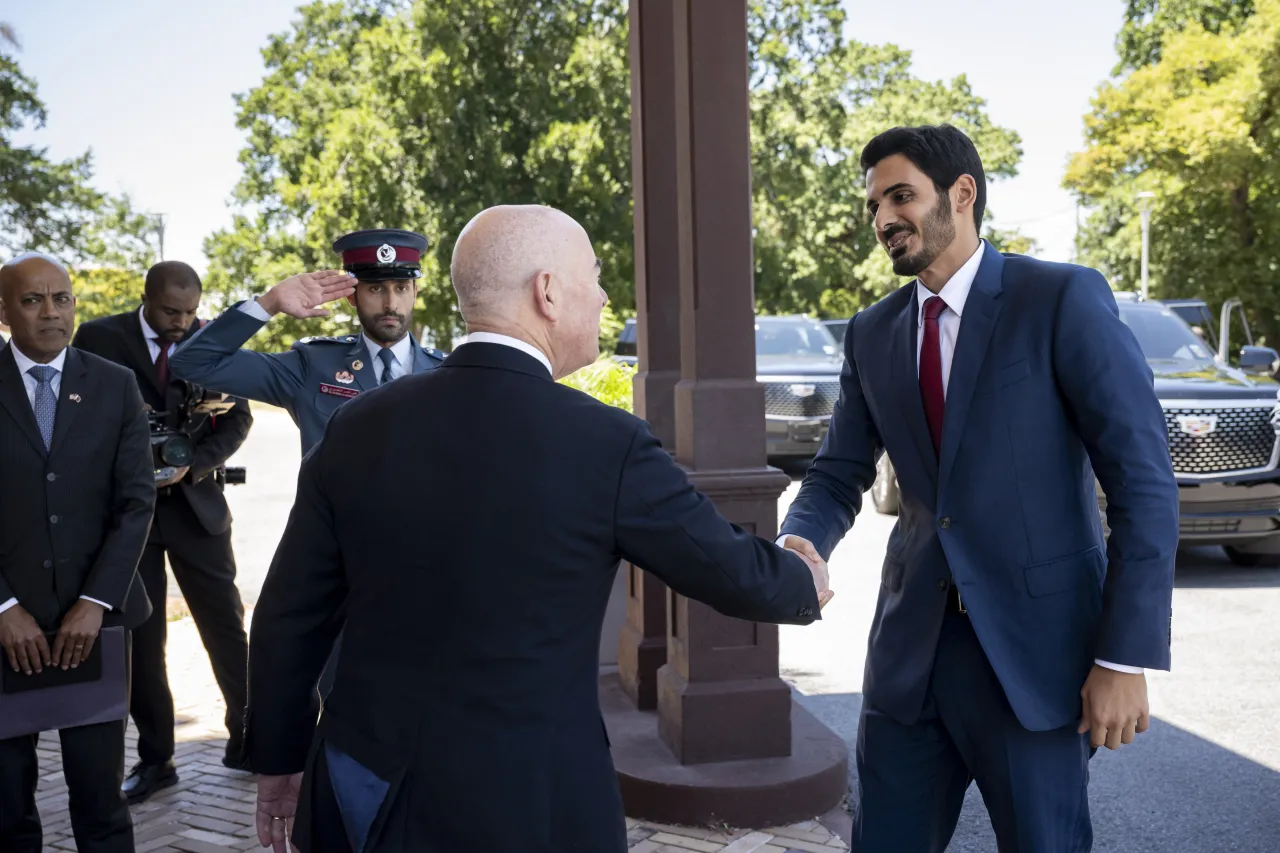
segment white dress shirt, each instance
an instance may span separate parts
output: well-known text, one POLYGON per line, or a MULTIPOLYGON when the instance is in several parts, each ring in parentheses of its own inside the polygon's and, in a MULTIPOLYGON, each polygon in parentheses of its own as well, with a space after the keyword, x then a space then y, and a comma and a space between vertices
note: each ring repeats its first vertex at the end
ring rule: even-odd
MULTIPOLYGON (((37 379, 27 371, 38 363, 25 356, 11 338, 10 344, 17 368, 23 380, 27 395, 34 412, 35 398, 39 383, 37 379)), ((60 392, 60 385, 66 357, 65 349, 46 365, 53 368, 55 372, 50 381, 52 392, 56 400, 60 392)), ((17 598, 12 598, 0 604, 0 614, 20 603, 17 598)), ((109 605, 86 596, 79 596, 103 607, 108 611, 112 609, 109 605)))
POLYGON ((484 332, 476 332, 468 335, 465 343, 494 343, 512 347, 525 353, 535 358, 545 366, 549 374, 555 375, 549 358, 538 348, 520 339, 496 333, 484 332))
MULTIPOLYGON (((936 295, 942 298, 946 307, 938 317, 941 366, 944 400, 949 382, 949 376, 965 304, 980 265, 986 244, 980 240, 978 249, 948 281, 936 295)), ((918 324, 917 345, 917 369, 919 369, 920 355, 923 338, 924 302, 935 294, 917 279, 918 324)), ((1131 674, 1143 673, 1144 669, 1095 659, 1096 665, 1131 674)), ((777 541, 780 545, 786 536, 782 536, 777 541)))
MULTIPOLYGON (((139 318, 143 332, 153 364, 157 361, 161 352, 161 348, 160 335, 149 325, 141 308, 139 310, 139 318)), ((172 356, 173 350, 178 344, 166 340, 165 344, 168 349, 168 355, 172 356)))

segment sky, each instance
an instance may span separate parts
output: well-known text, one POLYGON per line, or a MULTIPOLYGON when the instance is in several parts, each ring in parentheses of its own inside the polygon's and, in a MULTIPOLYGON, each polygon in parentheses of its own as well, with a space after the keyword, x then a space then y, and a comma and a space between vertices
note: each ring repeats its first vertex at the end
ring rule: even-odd
MULTIPOLYGON (((96 187, 130 194, 139 209, 166 215, 165 254, 204 271, 203 238, 231 221, 231 193, 241 173, 237 160, 244 136, 235 126, 234 94, 248 92, 265 74, 260 52, 270 35, 287 30, 299 0, 221 0, 216 3, 175 3, 170 0, 31 0, 0 4, 0 19, 14 25, 23 46, 17 58, 25 72, 36 80, 49 114, 45 127, 20 133, 17 142, 48 147, 51 157, 64 158, 93 151, 96 187)), ((1017 227, 1038 241, 1038 255, 1048 260, 1070 260, 1076 216, 1072 198, 1060 186, 1068 155, 1082 146, 1081 127, 1091 96, 1114 65, 1114 37, 1122 20, 1123 0, 1076 0, 1070 12, 1049 0, 923 0, 900 4, 847 0, 849 37, 870 43, 893 43, 912 52, 915 75, 934 81, 966 75, 976 95, 986 99, 991 120, 1020 133, 1024 154, 1018 177, 991 183, 987 202, 998 227, 1017 227)))

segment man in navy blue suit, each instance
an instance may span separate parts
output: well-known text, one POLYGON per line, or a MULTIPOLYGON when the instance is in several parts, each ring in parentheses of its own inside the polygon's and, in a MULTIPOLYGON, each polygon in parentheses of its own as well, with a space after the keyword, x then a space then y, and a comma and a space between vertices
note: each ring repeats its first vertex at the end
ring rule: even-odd
POLYGON ((1178 535, 1178 495, 1151 373, 1102 275, 1091 269, 1000 253, 978 236, 985 203, 985 172, 972 142, 954 127, 893 128, 870 142, 862 154, 869 214, 896 273, 916 279, 855 316, 847 326, 840 398, 827 436, 781 528, 781 544, 825 560, 852 525, 883 451, 892 458, 901 493, 899 518, 890 536, 868 648, 856 759, 860 780, 853 849, 862 853, 944 851, 953 833, 968 784, 977 781, 1002 851, 1089 851, 1093 841, 1087 794, 1088 762, 1098 746, 1116 749, 1149 726, 1145 668, 1169 670, 1172 582, 1178 535), (1093 471, 1108 496, 1109 542, 1101 534, 1093 471))

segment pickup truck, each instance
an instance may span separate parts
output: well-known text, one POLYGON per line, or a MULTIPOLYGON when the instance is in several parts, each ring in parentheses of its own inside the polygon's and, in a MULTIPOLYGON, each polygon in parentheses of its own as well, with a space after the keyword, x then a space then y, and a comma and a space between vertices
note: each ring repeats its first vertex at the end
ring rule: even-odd
MULTIPOLYGON (((1116 294, 1121 319, 1132 329, 1154 374, 1154 387, 1164 412, 1172 462, 1180 493, 1180 543, 1221 546, 1230 560, 1239 565, 1280 565, 1280 386, 1272 376, 1280 356, 1269 347, 1244 346, 1239 353, 1239 366, 1229 366, 1221 349, 1215 354, 1204 334, 1195 333, 1176 307, 1155 301, 1143 301, 1130 294, 1116 294)), ((896 514, 898 501, 896 477, 886 453, 881 455, 876 482, 870 490, 873 504, 880 513, 896 514)), ((1226 348, 1229 340, 1224 310, 1223 329, 1215 342, 1226 348)), ((1106 532, 1105 496, 1098 485, 1099 508, 1106 532)))

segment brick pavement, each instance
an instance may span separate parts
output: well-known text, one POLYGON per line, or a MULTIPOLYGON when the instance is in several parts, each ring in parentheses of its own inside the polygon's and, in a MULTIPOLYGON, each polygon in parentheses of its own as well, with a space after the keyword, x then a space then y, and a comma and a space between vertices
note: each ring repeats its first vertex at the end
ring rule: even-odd
MULTIPOLYGON (((178 722, 176 751, 180 782, 132 810, 137 853, 172 851, 199 853, 261 849, 251 828, 255 791, 252 775, 227 769, 220 765, 226 737, 223 722, 224 705, 193 623, 186 617, 170 623, 168 651, 170 676, 178 722)), ((671 827, 628 820, 630 853, 831 853, 849 848, 816 819, 788 827, 755 831, 724 828, 671 827)), ((44 825, 47 851, 76 851, 66 807, 67 795, 62 775, 60 752, 56 736, 48 733, 39 740, 41 774, 37 797, 44 825)), ((136 732, 130 724, 126 770, 135 760, 136 732)))

